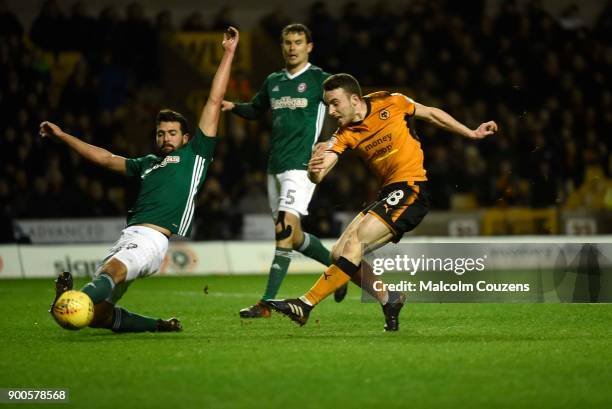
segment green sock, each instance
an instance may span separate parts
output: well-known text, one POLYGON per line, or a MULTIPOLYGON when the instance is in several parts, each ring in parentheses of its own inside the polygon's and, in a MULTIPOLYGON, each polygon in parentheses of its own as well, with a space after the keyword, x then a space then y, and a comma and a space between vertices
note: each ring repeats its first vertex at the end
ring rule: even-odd
POLYGON ((304 255, 319 262, 324 265, 328 267, 331 265, 331 255, 329 250, 325 247, 324 247, 319 238, 315 236, 308 233, 304 232, 304 240, 300 247, 296 250, 304 255))
POLYGON ((82 288, 81 291, 88 295, 92 300, 94 305, 99 303, 103 301, 108 298, 111 294, 115 285, 113 280, 111 276, 103 272, 96 277, 89 283, 82 288))
POLYGON ((276 295, 287 273, 288 268, 291 261, 292 253, 292 249, 276 247, 275 255, 270 270, 266 290, 262 298, 264 300, 273 299, 276 295))
POLYGON ((157 319, 136 314, 119 307, 115 307, 113 311, 113 318, 112 331, 117 333, 138 332, 143 332, 148 331, 152 332, 157 330, 157 319))

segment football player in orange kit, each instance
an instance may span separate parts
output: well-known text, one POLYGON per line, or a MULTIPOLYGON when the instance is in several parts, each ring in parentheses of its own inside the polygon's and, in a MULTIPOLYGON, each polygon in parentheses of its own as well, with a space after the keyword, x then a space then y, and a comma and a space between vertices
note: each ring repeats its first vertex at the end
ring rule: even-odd
POLYGON ((473 139, 480 139, 497 132, 497 124, 492 121, 486 122, 472 130, 438 108, 422 105, 401 94, 378 92, 364 96, 356 79, 348 74, 337 74, 329 77, 323 84, 325 102, 329 108, 329 114, 338 121, 339 128, 327 144, 317 145, 309 163, 309 178, 315 183, 319 183, 338 161, 338 156, 347 149, 354 149, 378 177, 382 186, 377 200, 365 208, 348 226, 334 247, 332 253, 333 263, 306 294, 297 299, 269 300, 268 305, 302 325, 306 323, 312 309, 337 288, 352 279, 377 298, 382 306, 385 319, 384 331, 397 331, 399 327, 399 313, 407 298, 403 293, 391 291, 375 291, 366 284, 365 274, 360 273, 363 255, 362 244, 368 251, 391 242, 398 242, 403 234, 415 228, 428 212, 429 206, 425 190, 426 172, 423 166, 423 153, 418 138, 411 128, 412 119, 423 119, 442 129, 473 139), (362 275, 364 279, 363 283, 354 277, 362 275))

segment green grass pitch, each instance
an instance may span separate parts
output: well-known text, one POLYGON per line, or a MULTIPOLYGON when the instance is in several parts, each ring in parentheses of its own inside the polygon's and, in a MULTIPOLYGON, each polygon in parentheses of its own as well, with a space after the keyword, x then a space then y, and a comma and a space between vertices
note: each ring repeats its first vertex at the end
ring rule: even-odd
MULTIPOLYGON (((400 333, 384 333, 382 313, 378 304, 361 304, 357 287, 351 286, 348 299, 340 305, 328 299, 315 309, 307 326, 301 328, 277 314, 271 318, 253 321, 239 320, 238 310, 256 300, 265 286, 265 276, 205 276, 201 277, 161 277, 135 282, 120 304, 132 311, 163 317, 176 315, 183 320, 184 332, 176 334, 114 334, 109 331, 88 329, 72 333, 58 328, 46 311, 53 294, 52 280, 0 280, 0 387, 44 388, 67 387, 70 391, 71 404, 51 404, 44 407, 105 408, 332 408, 396 407, 432 408, 612 408, 612 305, 568 304, 412 304, 402 311, 400 333)), ((279 296, 301 295, 316 280, 316 275, 289 275, 279 296)), ((19 408, 42 406, 20 404, 19 408)))

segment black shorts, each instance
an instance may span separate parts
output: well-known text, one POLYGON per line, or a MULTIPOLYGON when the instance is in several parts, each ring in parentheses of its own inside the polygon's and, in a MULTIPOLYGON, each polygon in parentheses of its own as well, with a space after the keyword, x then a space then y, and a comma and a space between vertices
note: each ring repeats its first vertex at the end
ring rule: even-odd
POLYGON ((428 195, 425 182, 399 182, 386 185, 380 192, 376 201, 366 207, 361 213, 365 215, 369 213, 381 220, 394 234, 392 240, 395 244, 402 238, 403 234, 412 230, 421 222, 429 210, 429 204, 428 195))

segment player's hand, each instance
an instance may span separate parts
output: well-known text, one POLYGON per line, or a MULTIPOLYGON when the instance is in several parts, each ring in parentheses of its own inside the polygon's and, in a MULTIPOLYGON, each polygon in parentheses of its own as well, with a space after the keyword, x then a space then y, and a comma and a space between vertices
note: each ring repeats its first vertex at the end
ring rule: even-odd
POLYGON ((234 52, 238 44, 239 40, 239 31, 230 25, 224 34, 224 39, 222 45, 226 52, 234 52))
POLYGON ((59 137, 63 132, 61 128, 53 123, 48 121, 45 121, 40 124, 39 135, 44 138, 49 137, 55 139, 59 138, 59 137))
POLYGON ((326 142, 315 144, 311 158, 308 164, 308 172, 318 173, 325 169, 325 167, 323 164, 325 156, 325 151, 327 147, 328 143, 326 142))
POLYGON ((312 157, 325 155, 324 154, 324 153, 329 143, 327 142, 320 142, 314 145, 312 152, 312 157))
POLYGON ((324 156, 319 156, 321 157, 312 157, 308 164, 308 172, 313 173, 318 173, 324 170, 326 168, 323 164, 324 160, 324 156))
POLYGON ((235 105, 234 103, 229 101, 223 100, 221 104, 221 111, 223 112, 227 111, 231 111, 234 109, 235 105))
POLYGON ((497 124, 493 121, 489 121, 489 122, 482 123, 478 128, 473 131, 472 139, 481 139, 493 134, 497 132, 498 128, 497 124))

